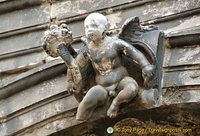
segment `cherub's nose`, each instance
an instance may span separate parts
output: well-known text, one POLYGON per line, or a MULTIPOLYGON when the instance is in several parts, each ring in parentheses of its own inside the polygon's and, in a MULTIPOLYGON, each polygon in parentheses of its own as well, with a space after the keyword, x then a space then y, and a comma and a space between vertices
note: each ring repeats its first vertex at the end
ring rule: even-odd
POLYGON ((86 32, 91 33, 95 32, 93 31, 95 30, 90 29, 86 32))

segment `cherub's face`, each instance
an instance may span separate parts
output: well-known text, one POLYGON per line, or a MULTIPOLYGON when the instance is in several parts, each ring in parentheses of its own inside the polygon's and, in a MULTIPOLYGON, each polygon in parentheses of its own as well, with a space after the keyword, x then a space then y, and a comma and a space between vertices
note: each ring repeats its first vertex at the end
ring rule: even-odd
POLYGON ((85 33, 88 38, 93 41, 96 41, 102 39, 103 35, 103 33, 105 30, 105 26, 99 22, 100 21, 94 18, 91 19, 91 18, 87 20, 86 19, 85 26, 85 33))

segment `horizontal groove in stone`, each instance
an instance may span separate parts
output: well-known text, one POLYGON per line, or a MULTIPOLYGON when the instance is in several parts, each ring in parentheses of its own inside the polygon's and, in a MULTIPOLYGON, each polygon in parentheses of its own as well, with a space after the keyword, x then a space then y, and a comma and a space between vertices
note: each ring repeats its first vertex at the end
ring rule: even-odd
POLYGON ((50 96, 50 97, 35 103, 29 106, 25 107, 23 107, 23 108, 19 110, 9 114, 5 116, 0 118, 0 122, 6 122, 21 115, 26 113, 43 106, 50 103, 63 98, 70 96, 64 89, 63 92, 60 93, 53 96, 50 96))
POLYGON ((33 32, 46 29, 46 27, 47 29, 49 25, 47 24, 41 24, 43 25, 38 25, 25 28, 20 29, 7 32, 0 33, 0 39, 8 38, 9 37, 18 35, 26 33, 33 32))
POLYGON ((12 129, 8 131, 7 130, 7 135, 15 135, 33 126, 41 123, 49 119, 54 118, 55 118, 60 115, 64 113, 69 112, 74 109, 77 108, 78 104, 73 96, 68 96, 66 95, 61 98, 46 104, 40 107, 38 107, 25 113, 20 115, 16 118, 12 118, 12 119, 5 122, 3 123, 9 124, 9 125, 16 121, 16 120, 21 119, 20 122, 25 124, 17 126, 15 127, 17 128, 12 129), (44 112, 47 110, 48 111, 50 107, 55 109, 56 110, 56 105, 59 104, 65 104, 62 102, 67 102, 68 107, 63 107, 58 111, 51 111, 50 109, 50 113, 47 114, 47 116, 45 116, 37 118, 32 119, 30 122, 26 122, 26 120, 25 119, 30 116, 31 116, 31 114, 35 115, 36 113, 41 114, 40 112, 44 112), (69 104, 70 101, 74 101, 74 103, 69 104), (49 108, 47 109, 45 110, 45 108, 49 108))
POLYGON ((37 47, 29 49, 22 50, 18 51, 5 54, 0 55, 0 61, 4 59, 7 59, 19 56, 22 56, 30 53, 34 53, 43 51, 43 49, 40 45, 40 47, 37 47))
POLYGON ((71 23, 84 20, 87 16, 89 14, 93 12, 98 12, 102 14, 111 14, 110 10, 111 11, 112 9, 112 13, 115 12, 123 10, 125 10, 136 7, 148 4, 154 2, 161 1, 159 0, 147 0, 143 1, 133 1, 133 3, 129 3, 121 5, 110 7, 105 9, 101 9, 94 11, 82 14, 83 15, 80 15, 72 17, 64 18, 58 20, 65 20, 66 23, 71 23))
POLYGON ((0 14, 1 14, 14 11, 17 10, 19 10, 27 8, 34 6, 36 6, 40 5, 46 1, 44 0, 11 0, 13 1, 9 0, 2 0, 4 1, 0 1, 0 14))
POLYGON ((60 74, 61 74, 65 73, 67 68, 63 62, 64 61, 58 60, 57 60, 38 67, 21 74, 17 76, 7 80, 7 81, 0 83, 0 99, 4 99, 31 86, 39 83, 46 80, 54 77, 60 74), (14 88, 16 89, 13 89, 14 88))
POLYGON ((187 65, 182 65, 170 66, 166 66, 162 67, 164 68, 164 72, 170 72, 183 71, 198 70, 200 69, 200 64, 191 64, 187 65))

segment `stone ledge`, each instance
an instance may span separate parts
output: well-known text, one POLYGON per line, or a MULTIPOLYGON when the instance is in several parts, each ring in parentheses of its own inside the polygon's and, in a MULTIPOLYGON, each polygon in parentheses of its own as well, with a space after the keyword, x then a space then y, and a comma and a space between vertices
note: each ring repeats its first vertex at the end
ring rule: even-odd
POLYGON ((28 8, 33 6, 37 6, 40 5, 46 1, 44 0, 11 0, 13 1, 7 0, 3 0, 0 5, 0 14, 1 14, 17 10, 28 8))
POLYGON ((62 60, 57 60, 47 64, 39 66, 39 67, 33 69, 21 74, 6 81, 0 84, 0 99, 4 99, 27 88, 31 86, 39 83, 45 80, 49 79, 58 75, 61 74, 65 73, 67 68, 66 67, 62 60))

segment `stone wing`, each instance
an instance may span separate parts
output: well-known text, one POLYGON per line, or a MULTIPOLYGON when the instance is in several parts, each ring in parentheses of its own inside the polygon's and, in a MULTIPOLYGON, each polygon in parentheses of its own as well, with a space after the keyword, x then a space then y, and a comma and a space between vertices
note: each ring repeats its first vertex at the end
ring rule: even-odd
MULTIPOLYGON (((123 25, 121 30, 118 36, 121 39, 131 44, 132 45, 144 54, 151 64, 156 66, 157 68, 158 63, 157 59, 159 48, 159 46, 162 41, 160 40, 162 35, 162 33, 154 26, 143 26, 141 25, 138 17, 134 17, 127 19, 123 25)), ((140 67, 136 64, 132 64, 132 60, 131 62, 130 59, 124 56, 123 55, 124 63, 125 67, 127 67, 128 71, 131 76, 136 76, 138 77, 134 77, 141 86, 142 84, 143 80, 141 76, 141 71, 140 67), (135 73, 139 73, 140 74, 135 74, 135 73)), ((155 85, 157 81, 156 82, 158 74, 155 71, 155 74, 151 83, 149 83, 150 88, 151 87, 155 85)))
MULTIPOLYGON (((91 63, 89 59, 86 63, 86 65, 80 70, 82 77, 82 88, 79 92, 74 94, 74 95, 76 99, 76 100, 80 102, 83 98, 89 89, 95 85, 96 84, 95 79, 95 77, 96 75, 91 63)), ((77 52, 79 54, 88 52, 87 51, 87 46, 85 46, 77 52)))

